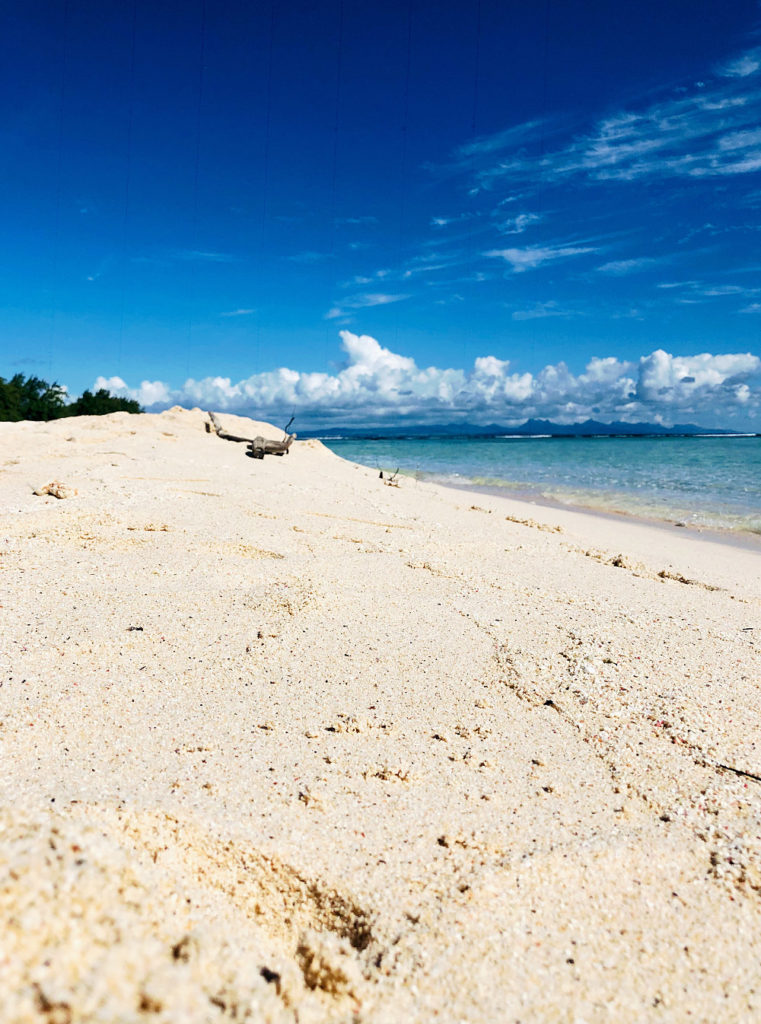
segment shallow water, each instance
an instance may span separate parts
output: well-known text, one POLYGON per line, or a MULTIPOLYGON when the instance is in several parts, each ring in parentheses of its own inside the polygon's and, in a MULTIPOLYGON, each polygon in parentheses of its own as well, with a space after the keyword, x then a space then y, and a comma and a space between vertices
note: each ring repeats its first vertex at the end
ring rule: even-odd
POLYGON ((693 437, 486 438, 357 439, 325 440, 325 444, 342 457, 374 468, 405 473, 450 484, 503 489, 515 496, 623 513, 700 527, 761 534, 761 437, 693 437))

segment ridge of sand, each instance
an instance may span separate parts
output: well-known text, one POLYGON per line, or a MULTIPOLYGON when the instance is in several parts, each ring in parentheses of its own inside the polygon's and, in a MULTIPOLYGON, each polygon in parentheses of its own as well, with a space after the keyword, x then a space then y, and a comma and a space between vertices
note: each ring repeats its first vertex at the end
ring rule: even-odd
MULTIPOLYGON (((737 1021, 761 1013, 761 657, 761 554, 666 530, 404 480, 387 488, 375 471, 344 462, 316 441, 297 442, 287 457, 254 462, 240 447, 204 432, 204 412, 175 409, 159 415, 85 417, 46 424, 0 424, 0 964, 1 1021, 362 1021, 737 1021), (69 496, 33 495, 56 479, 69 496)), ((272 426, 223 415, 233 432, 280 436, 272 426)))

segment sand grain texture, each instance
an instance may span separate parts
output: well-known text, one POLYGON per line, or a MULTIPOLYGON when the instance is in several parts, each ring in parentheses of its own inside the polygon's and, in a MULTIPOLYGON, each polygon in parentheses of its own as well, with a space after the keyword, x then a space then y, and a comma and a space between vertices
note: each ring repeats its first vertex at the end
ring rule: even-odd
MULTIPOLYGON (((174 409, 159 416, 119 414, 44 424, 0 424, 0 961, 1 1021, 362 1021, 738 1021, 761 1017, 761 658, 761 553, 668 530, 414 483, 385 488, 376 471, 345 463, 316 442, 299 442, 285 458, 246 459, 243 448, 204 432, 204 413, 174 409), (66 499, 35 493, 54 481, 66 499)), ((228 415, 224 424, 235 433, 276 436, 272 427, 228 415)))

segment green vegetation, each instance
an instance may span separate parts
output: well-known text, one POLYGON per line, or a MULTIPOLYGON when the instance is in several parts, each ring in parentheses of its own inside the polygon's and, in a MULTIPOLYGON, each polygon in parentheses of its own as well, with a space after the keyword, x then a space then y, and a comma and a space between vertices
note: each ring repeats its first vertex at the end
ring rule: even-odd
POLYGON ((137 401, 116 396, 103 388, 94 393, 87 390, 73 402, 66 404, 66 391, 56 383, 51 384, 35 376, 26 377, 20 373, 7 380, 0 376, 0 421, 15 421, 26 420, 45 421, 65 417, 84 415, 101 415, 118 411, 137 413, 143 411, 137 401))
POLYGON ((124 411, 131 413, 142 413, 142 408, 136 400, 124 398, 112 395, 108 390, 102 388, 93 394, 91 391, 87 390, 66 409, 65 415, 101 415, 113 412, 124 411))

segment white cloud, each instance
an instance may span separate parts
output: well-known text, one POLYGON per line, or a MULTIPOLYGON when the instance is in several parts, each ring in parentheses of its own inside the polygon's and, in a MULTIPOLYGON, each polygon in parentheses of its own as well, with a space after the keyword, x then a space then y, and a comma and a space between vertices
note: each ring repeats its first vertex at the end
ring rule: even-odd
POLYGON ((733 298, 751 299, 761 293, 761 288, 734 284, 710 284, 698 281, 686 281, 684 282, 665 282, 657 285, 658 289, 675 290, 682 293, 677 295, 676 301, 682 304, 695 304, 705 302, 712 299, 733 298))
POLYGON ((171 255, 176 259, 184 261, 195 262, 229 263, 237 261, 237 257, 231 254, 222 252, 190 249, 181 249, 174 251, 171 255))
POLYGON ((473 218, 474 214, 470 212, 465 212, 454 216, 433 216, 430 222, 431 226, 439 228, 469 220, 473 218))
POLYGON ((331 308, 325 316, 326 319, 333 319, 345 316, 351 312, 361 309, 390 304, 407 299, 410 295, 404 294, 372 293, 364 293, 352 296, 348 296, 341 300, 340 304, 331 308))
POLYGON ((141 405, 147 408, 154 407, 164 408, 174 404, 172 397, 173 393, 168 385, 160 381, 151 381, 145 380, 136 388, 129 388, 122 378, 115 376, 108 378, 98 376, 93 385, 93 391, 105 389, 115 394, 136 399, 141 405))
POLYGON ((528 227, 541 221, 543 216, 533 213, 520 214, 501 223, 497 228, 504 234, 520 234, 526 231, 528 227))
POLYGON ((723 392, 731 392, 747 378, 760 372, 761 362, 758 357, 750 354, 711 355, 706 353, 694 356, 674 357, 662 350, 657 350, 640 361, 639 375, 636 392, 639 399, 646 403, 654 403, 667 407, 671 405, 695 407, 695 396, 716 398, 723 392))
POLYGON ((720 285, 718 286, 710 286, 703 289, 702 294, 707 297, 718 297, 749 294, 749 290, 739 285, 720 285))
POLYGON ((526 309, 513 311, 511 315, 512 319, 516 321, 522 321, 547 318, 550 317, 566 317, 575 315, 573 311, 561 309, 557 302, 552 300, 542 303, 537 303, 532 307, 526 309))
POLYGON ((128 390, 128 386, 123 379, 118 376, 114 376, 107 378, 99 375, 96 379, 93 385, 93 391, 104 389, 116 392, 123 392, 128 390))
POLYGON ((752 173, 761 167, 761 134, 758 130, 761 95, 761 48, 752 49, 727 62, 716 75, 672 92, 669 96, 658 95, 632 109, 617 111, 584 128, 529 121, 457 148, 448 172, 471 174, 470 194, 475 195, 498 187, 511 193, 535 189, 538 182, 556 184, 575 177, 593 181, 629 181, 661 177, 712 177, 752 173), (536 145, 541 140, 541 154, 536 145))
POLYGON ((492 258, 500 258, 509 263, 513 271, 520 272, 531 269, 535 269, 545 263, 588 253, 595 252, 595 248, 588 246, 567 246, 563 245, 547 246, 535 246, 501 249, 487 251, 482 255, 492 258))
POLYGON ((628 274, 645 270, 657 264, 661 264, 665 261, 665 257, 641 257, 621 260, 611 261, 597 267, 598 272, 616 276, 624 276, 628 274))
POLYGON ((357 286, 365 286, 371 284, 375 281, 383 280, 391 275, 391 270, 387 268, 381 268, 371 273, 363 275, 358 275, 351 279, 341 283, 340 287, 345 288, 349 288, 357 286))
POLYGON ((761 412, 761 359, 749 353, 675 356, 659 349, 635 361, 622 361, 613 357, 591 359, 581 374, 573 374, 564 362, 546 366, 537 373, 513 371, 511 362, 489 354, 476 359, 471 370, 418 366, 412 358, 390 351, 373 338, 346 330, 339 332, 347 362, 335 373, 303 373, 286 367, 254 375, 237 383, 220 376, 188 381, 177 390, 160 381, 146 381, 131 389, 120 377, 99 377, 94 385, 137 399, 142 405, 156 410, 178 404, 238 412, 279 422, 294 409, 302 426, 338 424, 371 427, 384 423, 496 422, 519 423, 530 417, 546 417, 563 423, 589 419, 662 422, 731 422, 739 413, 746 419, 761 412))
POLYGON ((746 78, 756 73, 761 67, 761 49, 754 49, 723 65, 719 70, 719 74, 725 77, 736 78, 746 78))
POLYGON ((232 317, 247 316, 255 313, 255 308, 239 308, 234 310, 222 312, 220 315, 223 317, 232 317))
POLYGON ((720 137, 718 142, 718 146, 720 150, 728 151, 755 147, 761 144, 761 129, 747 129, 728 133, 720 137))
POLYGON ((513 146, 523 144, 536 132, 543 129, 545 122, 539 119, 517 125, 490 136, 480 137, 460 146, 456 151, 455 155, 458 160, 464 161, 487 154, 492 154, 513 146))

